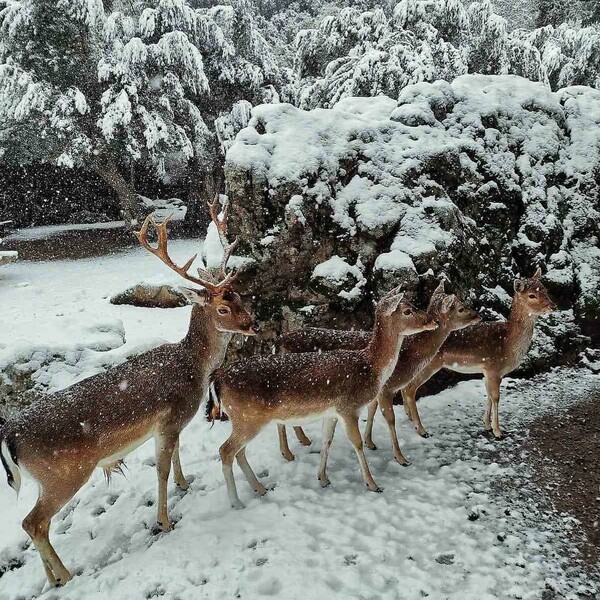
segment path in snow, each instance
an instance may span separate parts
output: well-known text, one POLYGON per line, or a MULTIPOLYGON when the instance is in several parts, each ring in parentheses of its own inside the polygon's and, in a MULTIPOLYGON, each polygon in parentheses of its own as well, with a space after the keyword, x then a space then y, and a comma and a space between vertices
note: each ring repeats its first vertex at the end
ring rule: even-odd
MULTIPOLYGON (((383 495, 364 491, 356 458, 341 429, 336 437, 330 459, 331 488, 321 489, 316 479, 320 435, 318 423, 306 428, 314 442, 310 449, 293 445, 297 460, 288 465, 278 453, 275 427, 264 432, 248 448, 249 460, 265 483, 273 488, 264 498, 255 498, 238 470, 236 474, 245 511, 233 511, 228 504, 217 449, 231 429, 227 422, 210 426, 198 416, 182 436, 182 459, 186 473, 196 478, 185 495, 170 486, 170 508, 178 523, 173 533, 154 536, 156 484, 152 443, 144 445, 129 457, 127 478, 116 477, 108 488, 100 470, 56 519, 50 536, 67 566, 79 575, 62 590, 51 590, 43 597, 65 599, 124 598, 131 600, 162 596, 169 599, 226 598, 379 599, 447 598, 482 600, 497 598, 540 598, 548 583, 574 597, 578 584, 591 589, 594 583, 566 571, 551 553, 559 547, 552 523, 534 519, 535 515, 498 494, 524 465, 499 466, 499 457, 513 448, 511 438, 496 443, 481 435, 484 398, 482 381, 469 381, 420 402, 422 417, 433 438, 419 439, 398 406, 399 441, 414 464, 404 469, 393 461, 386 427, 378 414, 374 435, 380 449, 367 455, 383 495)), ((109 352, 90 351, 74 370, 57 368, 50 387, 67 384, 142 347, 183 336, 190 309, 151 310, 109 305, 107 295, 147 277, 169 279, 156 259, 137 250, 126 254, 92 260, 7 265, 0 286, 0 302, 6 309, 8 339, 1 340, 0 352, 11 353, 14 344, 67 344, 86 337, 90 323, 122 319, 127 343, 109 352)), ((0 483, 0 509, 4 517, 0 551, 0 600, 37 597, 44 589, 45 579, 38 555, 29 545, 19 523, 34 502, 36 489, 27 481, 17 503, 13 491, 0 483)), ((532 381, 506 382, 500 413, 506 429, 522 428, 542 411, 564 410, 566 389, 583 394, 600 380, 587 372, 557 371, 532 381)), ((188 256, 191 242, 174 244, 175 252, 188 256)))

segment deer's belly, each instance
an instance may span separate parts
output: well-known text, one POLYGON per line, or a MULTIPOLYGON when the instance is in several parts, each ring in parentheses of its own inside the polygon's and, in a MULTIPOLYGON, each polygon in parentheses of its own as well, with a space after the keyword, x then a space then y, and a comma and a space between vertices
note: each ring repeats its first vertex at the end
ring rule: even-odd
POLYGON ((337 411, 333 408, 329 408, 325 410, 307 414, 299 414, 276 418, 275 421, 277 424, 289 426, 299 426, 327 418, 338 418, 337 411))
POLYGON ((139 437, 135 437, 124 440, 116 447, 114 449, 111 454, 101 459, 97 464, 98 467, 103 468, 112 465, 122 459, 147 441, 154 435, 154 431, 151 429, 139 437))
POLYGON ((459 373, 468 374, 483 373, 485 368, 485 363, 473 364, 466 364, 458 362, 453 362, 451 361, 444 365, 446 369, 447 368, 459 373))

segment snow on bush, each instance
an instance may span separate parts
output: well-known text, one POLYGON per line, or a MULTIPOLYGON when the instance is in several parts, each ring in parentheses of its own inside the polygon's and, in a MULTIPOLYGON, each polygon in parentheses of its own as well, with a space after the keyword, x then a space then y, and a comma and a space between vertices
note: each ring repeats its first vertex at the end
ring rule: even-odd
MULTIPOLYGON (((574 310, 572 320, 564 313, 549 330, 553 355, 577 339, 577 332, 597 321, 600 267, 598 185, 600 165, 600 91, 579 85, 552 92, 546 86, 515 76, 464 75, 452 82, 420 83, 406 87, 396 101, 386 97, 341 99, 333 109, 302 110, 286 104, 256 106, 248 127, 242 130, 227 155, 226 172, 233 204, 231 228, 240 231, 248 254, 258 262, 250 284, 258 300, 271 307, 281 302, 294 313, 306 305, 345 307, 338 290, 317 285, 311 275, 338 265, 358 265, 368 283, 355 291, 352 306, 363 306, 346 316, 350 324, 370 318, 372 294, 402 281, 424 303, 434 277, 447 276, 454 288, 478 302, 490 302, 489 310, 506 314, 506 302, 485 289, 500 289, 512 295, 512 281, 517 274, 530 275, 538 264, 548 273, 548 286, 562 307, 574 310), (268 232, 272 238, 267 246, 258 243, 268 232), (289 217, 298 210, 303 219, 289 217)), ((272 316, 276 328, 283 327, 285 309, 272 316)), ((323 320, 326 310, 310 312, 323 320)))
POLYGON ((600 27, 549 26, 532 31, 518 30, 510 32, 505 19, 495 13, 492 3, 488 0, 467 4, 457 0, 400 0, 389 15, 382 7, 364 12, 357 8, 348 7, 325 17, 313 28, 299 31, 296 41, 296 62, 300 78, 296 99, 301 108, 332 107, 342 98, 385 94, 395 98, 408 84, 443 79, 450 81, 460 75, 468 73, 495 74, 514 74, 552 85, 553 89, 582 84, 600 87, 600 27))

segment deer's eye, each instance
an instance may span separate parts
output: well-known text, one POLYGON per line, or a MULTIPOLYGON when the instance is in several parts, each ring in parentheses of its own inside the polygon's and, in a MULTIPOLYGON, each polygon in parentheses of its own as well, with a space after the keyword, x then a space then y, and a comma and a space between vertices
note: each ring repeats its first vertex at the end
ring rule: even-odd
POLYGON ((403 315, 405 316, 409 316, 413 314, 413 311, 410 309, 406 309, 403 311, 403 315))
POLYGON ((459 313, 463 313, 465 309, 462 307, 458 309, 458 311, 459 313))
POLYGON ((231 312, 229 308, 227 307, 219 307, 217 310, 218 314, 223 315, 229 314, 231 312))
POLYGON ((527 296, 531 299, 535 299, 536 297, 536 295, 534 294, 530 294, 527 296))

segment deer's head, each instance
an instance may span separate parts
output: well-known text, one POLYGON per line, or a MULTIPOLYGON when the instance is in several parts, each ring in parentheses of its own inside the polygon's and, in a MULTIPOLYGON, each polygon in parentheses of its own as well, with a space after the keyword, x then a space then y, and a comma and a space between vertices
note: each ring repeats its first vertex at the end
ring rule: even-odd
POLYGON ((259 332, 259 326, 254 321, 252 316, 245 307, 240 295, 231 289, 225 289, 214 292, 204 289, 193 289, 185 287, 179 288, 190 303, 202 305, 208 313, 216 329, 222 332, 237 333, 252 336, 259 332))
POLYGON ((408 302, 403 300, 404 294, 400 292, 400 287, 392 290, 379 301, 376 311, 376 317, 382 321, 388 329, 398 335, 410 335, 430 330, 436 329, 438 325, 435 319, 426 312, 418 309, 408 302))
POLYGON ((222 220, 218 217, 218 195, 213 202, 208 204, 212 218, 216 225, 224 251, 218 274, 214 274, 203 268, 197 269, 198 276, 191 275, 189 271, 197 255, 192 256, 182 267, 173 262, 168 253, 167 225, 171 217, 164 220, 161 224, 157 224, 150 214, 145 220, 140 231, 136 233, 140 244, 186 280, 196 284, 199 288, 182 287, 181 290, 190 303, 204 307, 218 331, 248 335, 254 335, 259 331, 259 327, 245 307, 240 296, 232 287, 236 274, 232 271, 227 272, 227 263, 238 241, 237 237, 230 245, 226 240, 227 226, 227 206, 224 210, 224 216, 222 220), (156 249, 146 240, 150 223, 155 228, 159 240, 156 249))
POLYGON ((550 298, 547 290, 541 281, 541 270, 539 267, 530 279, 516 279, 514 283, 514 288, 517 302, 526 308, 530 315, 540 315, 547 314, 556 310, 556 305, 550 298))
POLYGON ((432 295, 428 309, 428 313, 436 319, 440 325, 449 331, 455 331, 461 329, 479 322, 481 318, 477 311, 467 307, 453 294, 446 294, 444 288, 444 282, 442 281, 432 295))

